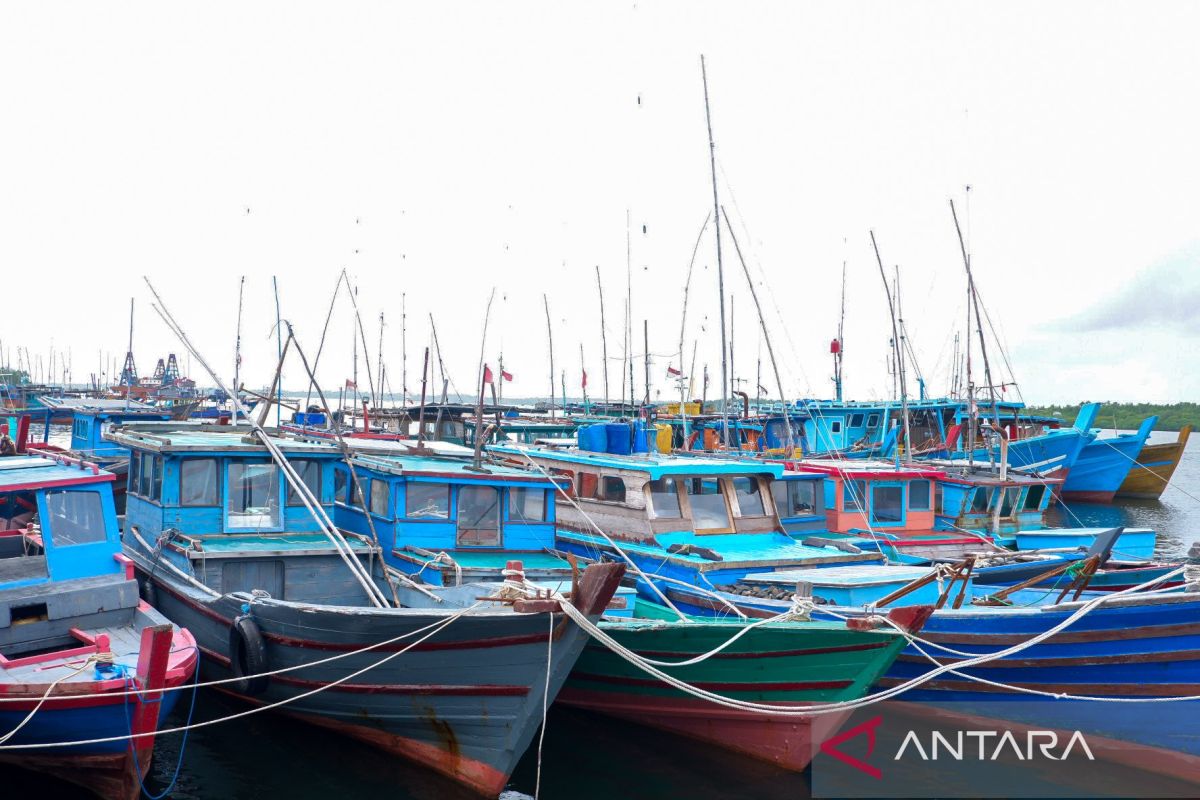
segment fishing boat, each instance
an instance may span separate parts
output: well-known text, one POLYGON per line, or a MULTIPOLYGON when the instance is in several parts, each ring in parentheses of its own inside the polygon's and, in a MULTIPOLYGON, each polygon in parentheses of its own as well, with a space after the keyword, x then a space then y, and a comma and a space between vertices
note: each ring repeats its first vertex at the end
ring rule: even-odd
MULTIPOLYGON (((469 460, 415 455, 385 457, 357 454, 351 462, 364 484, 365 504, 337 503, 338 525, 363 534, 374 526, 388 562, 432 587, 457 585, 465 581, 525 581, 554 588, 570 582, 573 566, 555 546, 555 529, 572 504, 559 502, 553 479, 530 468, 486 463, 475 469, 469 460), (383 498, 395 498, 394 509, 383 498)), ((665 669, 672 677, 735 699, 797 707, 857 699, 884 672, 905 641, 895 632, 794 618, 754 626, 749 620, 678 617, 666 607, 637 599, 632 591, 619 593, 599 628, 640 657, 697 663, 665 669), (703 655, 733 639, 737 640, 710 659, 703 655)), ((690 695, 640 671, 597 641, 590 642, 556 701, 685 736, 790 769, 803 770, 812 755, 812 740, 835 730, 847 714, 838 712, 813 718, 729 708, 690 695)), ((905 630, 916 631, 930 609, 908 608, 895 612, 891 620, 905 630)), ((349 466, 336 468, 350 481, 349 466)))
POLYGON ((1089 502, 1110 502, 1132 468, 1157 420, 1157 416, 1151 416, 1143 421, 1135 433, 1118 435, 1110 438, 1096 437, 1082 448, 1062 487, 1062 499, 1089 502))
MULTIPOLYGON (((495 587, 468 582, 434 591, 387 567, 378 538, 338 530, 331 522, 336 502, 354 505, 359 483, 334 467, 343 455, 335 445, 255 435, 247 427, 145 423, 111 429, 108 438, 151 462, 149 483, 130 484, 125 530, 127 554, 166 615, 193 630, 210 677, 236 679, 221 688, 250 703, 280 707, 280 711, 427 766, 484 795, 498 795, 541 722, 545 702, 553 700, 586 643, 587 633, 564 620, 557 599, 492 596, 495 587)), ((619 564, 588 567, 571 598, 576 608, 594 620, 606 607, 624 570, 619 564)), ((384 516, 394 513, 394 497, 381 495, 373 486, 365 490, 372 508, 384 516)))
POLYGON ((1142 499, 1158 499, 1169 483, 1182 457, 1192 430, 1192 425, 1184 425, 1180 430, 1176 442, 1157 444, 1144 444, 1129 472, 1117 490, 1116 497, 1142 499))
POLYGON ((132 800, 141 794, 142 781, 150 765, 155 734, 197 668, 198 655, 193 637, 139 598, 132 564, 122 553, 111 490, 114 476, 80 460, 25 455, 0 459, 0 743, 0 761, 53 774, 107 799, 132 800))

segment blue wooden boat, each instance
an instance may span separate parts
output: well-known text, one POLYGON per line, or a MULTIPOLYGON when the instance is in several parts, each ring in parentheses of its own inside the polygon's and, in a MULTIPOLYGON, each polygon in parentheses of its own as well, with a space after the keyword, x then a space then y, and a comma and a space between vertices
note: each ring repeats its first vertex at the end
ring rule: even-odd
MULTIPOLYGON (((1090 548, 1097 538, 1109 528, 1081 528, 1059 529, 1048 529, 1018 530, 1014 535, 1018 550, 1064 549, 1076 550, 1090 548)), ((1156 532, 1147 528, 1125 527, 1121 532, 1112 550, 1114 556, 1123 561, 1148 560, 1153 558, 1157 539, 1156 532)))
POLYGON ((1144 420, 1135 433, 1123 434, 1109 438, 1095 438, 1084 446, 1071 469, 1062 488, 1062 499, 1089 502, 1110 502, 1134 465, 1149 435, 1157 421, 1157 416, 1151 416, 1144 420))
POLYGON ((131 800, 141 794, 141 782, 150 764, 155 732, 194 673, 199 659, 193 638, 139 598, 132 563, 122 555, 111 490, 113 475, 75 461, 34 456, 0 457, 0 736, 8 737, 0 759, 22 767, 49 772, 107 798, 131 800), (114 740, 67 747, 61 743, 110 738, 114 740))
MULTIPOLYGON (((204 657, 204 670, 214 678, 237 678, 226 690, 252 703, 284 703, 281 711, 434 769, 482 794, 498 795, 540 724, 546 695, 552 701, 588 641, 587 633, 563 619, 557 599, 490 599, 494 586, 469 582, 443 588, 427 588, 386 566, 380 541, 373 536, 339 532, 326 522, 337 503, 356 505, 355 482, 338 479, 341 451, 330 443, 274 440, 323 512, 315 515, 304 506, 304 493, 284 479, 268 448, 245 427, 145 424, 115 428, 108 437, 151 461, 150 483, 129 486, 125 549, 165 614, 193 631, 204 657)), ((572 602, 586 614, 597 619, 610 600, 624 570, 620 564, 590 566, 583 574, 572 602)), ((372 483, 365 490, 373 518, 393 514, 395 498, 372 483)))

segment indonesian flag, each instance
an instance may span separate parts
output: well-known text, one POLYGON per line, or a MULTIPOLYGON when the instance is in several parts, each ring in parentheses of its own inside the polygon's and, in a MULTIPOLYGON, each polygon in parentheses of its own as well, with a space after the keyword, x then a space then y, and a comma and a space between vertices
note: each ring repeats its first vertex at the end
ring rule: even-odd
POLYGON ((586 369, 582 371, 581 387, 586 389, 587 385, 587 376, 586 369))
POLYGON ((501 372, 502 380, 510 382, 513 380, 513 376, 511 373, 502 370, 501 372))
POLYGON ((344 389, 357 389, 357 384, 353 380, 346 379, 344 389))
POLYGON ((674 376, 681 376, 682 374, 681 370, 676 369, 668 364, 667 371, 668 374, 674 376))
POLYGON ((494 384, 494 377, 492 372, 489 366, 485 364, 484 367, 482 383, 486 384, 494 384))

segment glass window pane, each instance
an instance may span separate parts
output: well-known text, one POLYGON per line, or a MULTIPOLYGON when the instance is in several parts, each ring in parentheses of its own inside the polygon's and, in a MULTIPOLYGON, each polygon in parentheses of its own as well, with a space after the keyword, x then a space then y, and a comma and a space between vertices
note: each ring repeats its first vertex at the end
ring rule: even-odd
POLYGON ((687 481, 686 486, 692 513, 692 520, 695 530, 727 529, 731 527, 728 510, 719 480, 694 478, 687 481))
POLYGON ((217 461, 213 459, 189 459, 181 460, 180 471, 180 502, 182 506, 219 506, 219 493, 217 461))
POLYGON ((760 492, 760 487, 757 478, 740 477, 733 478, 731 482, 738 502, 739 515, 744 517, 751 516, 765 516, 764 500, 760 492))
POLYGON ((444 484, 422 483, 411 482, 406 484, 406 517, 411 518, 449 519, 449 486, 444 484))
POLYGON ((909 508, 916 511, 926 511, 930 510, 930 482, 925 480, 911 481, 909 486, 910 500, 909 508))
POLYGON ((141 458, 140 454, 136 453, 131 454, 128 471, 128 477, 127 492, 131 494, 136 494, 139 492, 140 482, 139 478, 141 458))
POLYGON ((461 546, 495 546, 500 544, 499 526, 500 518, 499 509, 500 491, 494 487, 480 486, 464 486, 459 489, 458 498, 458 512, 457 543, 461 546))
POLYGON ((626 499, 626 493, 624 481, 620 478, 611 476, 606 476, 601 478, 600 487, 600 499, 612 502, 624 502, 626 499))
POLYGON ((153 460, 153 468, 150 498, 161 503, 162 495, 163 459, 157 455, 153 460))
POLYGON ((816 512, 816 489, 818 482, 813 480, 793 480, 789 481, 773 481, 772 486, 772 491, 776 504, 777 511, 782 518, 810 515, 816 512))
MULTIPOLYGON (((319 502, 322 498, 321 483, 321 465, 319 461, 310 459, 295 459, 290 462, 292 467, 299 476, 302 482, 319 502)), ((304 505, 300 495, 289 483, 287 487, 287 506, 300 506, 304 505)))
POLYGON ((1003 489, 1002 502, 1000 513, 1001 517, 1008 517, 1012 515, 1013 508, 1016 504, 1020 489, 1013 487, 1003 489))
POLYGON ((244 462, 236 461, 229 464, 227 473, 228 493, 227 507, 230 527, 239 528, 258 528, 279 527, 279 469, 271 462, 244 462))
POLYGON ((139 494, 144 497, 150 497, 153 474, 153 466, 154 456, 148 452, 141 454, 141 462, 139 474, 139 494))
POLYGON ((335 468, 335 502, 346 502, 346 496, 348 479, 348 475, 347 471, 339 468, 335 468))
POLYGON ((1028 489, 1023 508, 1029 511, 1037 511, 1044 496, 1045 487, 1041 485, 1032 486, 1028 489))
POLYGON ((509 521, 524 522, 541 522, 545 520, 545 493, 544 489, 516 488, 509 488, 509 521))
POLYGON ((990 494, 990 490, 985 488, 977 488, 975 491, 971 511, 977 513, 982 513, 987 511, 989 507, 990 494))
POLYGON ((370 512, 376 516, 387 517, 389 497, 390 493, 387 481, 376 479, 370 480, 370 512))
POLYGON ((866 481, 860 480, 849 480, 844 482, 843 487, 844 498, 843 499, 843 509, 847 511, 853 511, 865 513, 867 505, 867 486, 866 481))
POLYGON ((670 478, 661 478, 661 479, 649 482, 651 511, 655 518, 678 518, 682 517, 680 501, 678 494, 678 483, 670 478))
POLYGON ((50 518, 50 540, 57 547, 100 542, 105 540, 107 533, 102 501, 100 493, 92 491, 80 491, 48 490, 45 496, 46 504, 50 518))
POLYGON ((872 499, 871 514, 872 521, 884 523, 893 522, 901 522, 903 518, 903 486, 874 486, 872 499))

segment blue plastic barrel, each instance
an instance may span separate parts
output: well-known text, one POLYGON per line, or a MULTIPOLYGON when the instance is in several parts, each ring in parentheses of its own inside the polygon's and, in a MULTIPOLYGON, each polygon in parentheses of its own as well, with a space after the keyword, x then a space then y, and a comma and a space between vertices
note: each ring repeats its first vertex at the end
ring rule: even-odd
POLYGON ((634 422, 633 427, 633 434, 632 451, 635 453, 645 453, 649 452, 647 440, 647 429, 644 421, 639 420, 634 422))
POLYGON ((606 451, 611 454, 626 455, 630 454, 632 449, 631 428, 627 423, 611 423, 603 426, 606 432, 606 451))

